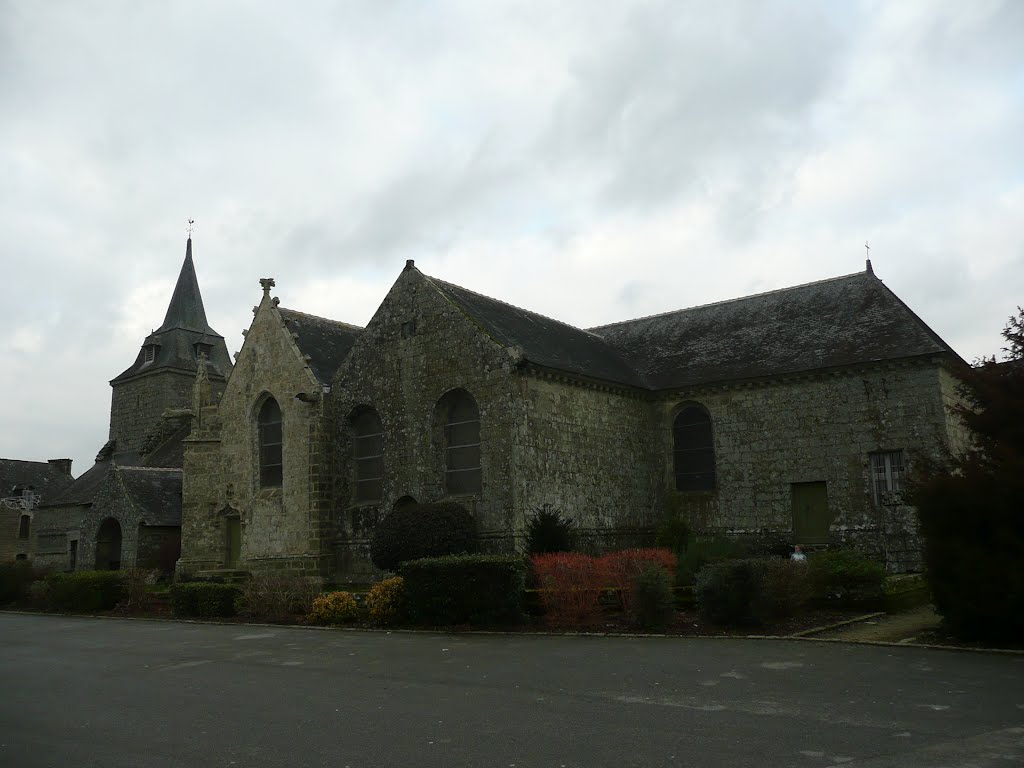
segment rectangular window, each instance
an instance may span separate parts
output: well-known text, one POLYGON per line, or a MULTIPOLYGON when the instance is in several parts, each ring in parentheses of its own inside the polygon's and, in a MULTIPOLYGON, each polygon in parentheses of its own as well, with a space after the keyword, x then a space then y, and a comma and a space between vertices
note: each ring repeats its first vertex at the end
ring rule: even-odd
POLYGON ((21 515, 20 521, 18 539, 28 539, 30 531, 30 523, 31 519, 29 515, 21 515))
POLYGON ((903 488, 905 473, 903 450, 870 453, 872 490, 873 498, 876 504, 881 504, 890 501, 890 495, 899 493, 903 488))

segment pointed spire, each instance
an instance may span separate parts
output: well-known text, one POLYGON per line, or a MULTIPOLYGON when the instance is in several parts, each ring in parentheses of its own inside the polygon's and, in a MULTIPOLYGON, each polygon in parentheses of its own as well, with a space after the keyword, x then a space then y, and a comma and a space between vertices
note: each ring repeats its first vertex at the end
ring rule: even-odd
POLYGON ((196 331, 215 334, 209 327, 192 259, 192 241, 190 236, 187 241, 185 258, 163 323, 156 333, 162 332, 175 328, 183 328, 196 331))

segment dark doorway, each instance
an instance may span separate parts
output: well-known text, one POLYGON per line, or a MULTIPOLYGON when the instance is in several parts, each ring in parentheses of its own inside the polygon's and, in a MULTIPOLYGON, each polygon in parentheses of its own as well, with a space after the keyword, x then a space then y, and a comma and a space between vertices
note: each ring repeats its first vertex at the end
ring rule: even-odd
POLYGON ((96 542, 96 570, 119 570, 121 566, 122 532, 119 522, 113 518, 107 518, 101 525, 98 532, 96 542))
POLYGON ((809 482, 791 484, 794 544, 825 544, 829 542, 829 530, 834 516, 829 509, 826 482, 809 482))
POLYGON ((415 505, 417 503, 416 499, 410 496, 406 495, 401 497, 395 502, 393 506, 393 510, 396 510, 415 505))

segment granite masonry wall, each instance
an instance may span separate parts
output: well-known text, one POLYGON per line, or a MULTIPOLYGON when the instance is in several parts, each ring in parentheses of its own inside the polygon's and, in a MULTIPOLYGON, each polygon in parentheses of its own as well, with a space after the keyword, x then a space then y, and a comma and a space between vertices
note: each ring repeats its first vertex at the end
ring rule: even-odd
POLYGON ((509 476, 515 500, 516 532, 522 534, 531 515, 544 505, 557 510, 573 520, 583 548, 597 550, 650 544, 663 493, 657 438, 658 432, 657 411, 641 395, 578 383, 563 377, 539 374, 522 377, 520 388, 525 406, 524 417, 517 422, 513 438, 514 472, 509 476))
POLYGON ((141 453, 146 436, 155 427, 165 409, 187 407, 191 399, 194 373, 159 368, 151 373, 144 373, 133 379, 112 385, 112 393, 109 438, 117 440, 116 451, 120 453, 141 453))
POLYGON ((276 301, 264 296, 217 406, 204 406, 190 438, 186 439, 181 571, 191 572, 227 566, 227 517, 238 516, 241 526, 241 552, 237 567, 248 571, 281 570, 317 576, 329 570, 330 524, 322 505, 324 405, 321 389, 276 308, 276 301), (261 488, 259 477, 257 415, 267 397, 273 397, 281 407, 283 431, 283 481, 280 488, 261 488), (294 396, 301 393, 313 396, 314 402, 302 402, 294 396))
POLYGON ((711 414, 716 455, 717 489, 714 494, 695 495, 701 510, 692 521, 698 530, 752 536, 768 533, 792 537, 792 484, 810 482, 826 482, 829 510, 834 516, 830 529, 835 542, 855 545, 884 560, 893 571, 920 567, 920 544, 913 509, 897 502, 877 506, 872 497, 869 453, 902 450, 908 472, 920 454, 934 455, 948 445, 951 428, 939 379, 945 374, 935 362, 919 361, 881 367, 823 373, 786 380, 687 392, 661 401, 663 470, 666 488, 672 482, 672 420, 684 401, 700 402, 711 414))
POLYGON ((375 574, 368 556, 368 543, 376 524, 401 499, 410 497, 420 502, 454 500, 474 513, 485 549, 500 551, 510 549, 518 520, 513 496, 511 434, 523 411, 522 399, 515 386, 514 367, 517 357, 493 340, 442 295, 417 270, 404 270, 335 377, 330 398, 335 461, 333 486, 336 562, 338 577, 357 579, 372 578, 375 574), (445 490, 442 424, 438 417, 438 400, 452 390, 463 389, 475 399, 480 413, 481 493, 449 497, 445 490), (354 500, 351 419, 359 407, 372 407, 381 418, 384 436, 384 482, 381 502, 359 503, 354 500))

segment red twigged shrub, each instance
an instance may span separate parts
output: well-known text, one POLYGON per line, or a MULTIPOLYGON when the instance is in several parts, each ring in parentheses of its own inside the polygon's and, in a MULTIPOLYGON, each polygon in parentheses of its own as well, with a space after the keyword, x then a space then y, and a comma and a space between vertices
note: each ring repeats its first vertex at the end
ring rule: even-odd
POLYGON ((597 622, 599 615, 599 597, 606 585, 604 574, 597 559, 584 554, 571 552, 536 554, 530 559, 540 588, 539 593, 549 625, 564 627, 589 625, 597 622))
POLYGON ((652 564, 662 566, 673 580, 678 564, 677 554, 666 548, 634 548, 608 553, 599 559, 599 568, 607 582, 606 586, 614 587, 620 599, 623 612, 631 616, 633 611, 632 598, 634 583, 641 573, 652 564))

